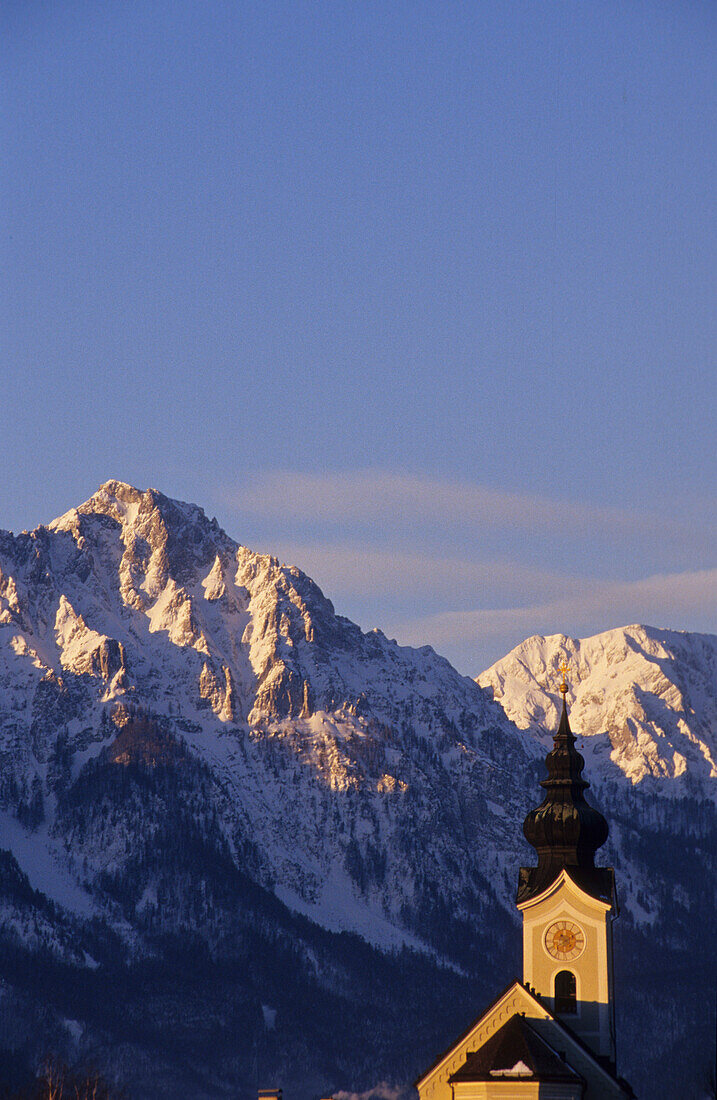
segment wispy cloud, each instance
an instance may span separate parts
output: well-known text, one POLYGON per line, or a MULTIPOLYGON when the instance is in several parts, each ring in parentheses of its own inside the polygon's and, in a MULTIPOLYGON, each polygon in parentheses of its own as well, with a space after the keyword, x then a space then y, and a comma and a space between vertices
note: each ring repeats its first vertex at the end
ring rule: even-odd
POLYGON ((459 600, 483 604, 517 598, 527 592, 546 600, 568 592, 578 595, 584 583, 581 578, 570 578, 561 573, 501 560, 477 561, 459 557, 422 554, 401 549, 391 550, 378 549, 364 544, 297 543, 280 541, 271 543, 271 552, 288 564, 297 565, 321 585, 329 595, 339 591, 344 595, 365 596, 368 591, 387 596, 419 596, 428 601, 439 599, 452 601, 453 607, 459 600))
POLYGON ((717 609, 717 569, 696 572, 653 576, 633 582, 584 581, 581 590, 557 600, 502 609, 471 609, 443 612, 393 624, 393 629, 404 643, 423 644, 427 641, 442 651, 454 647, 484 646, 492 640, 515 638, 515 645, 531 634, 575 633, 592 633, 619 625, 636 622, 690 629, 713 630, 717 609))
POLYGON ((465 672, 476 674, 531 634, 570 633, 581 637, 633 621, 685 630, 717 630, 717 570, 712 567, 714 535, 702 514, 688 523, 655 509, 643 512, 595 506, 580 501, 504 492, 476 485, 381 471, 314 474, 277 471, 249 478, 242 488, 223 494, 235 514, 258 519, 264 549, 310 573, 342 612, 358 619, 366 627, 378 626, 405 644, 431 644, 465 672))
POLYGON ((663 514, 589 505, 578 501, 499 491, 469 483, 460 483, 385 471, 365 470, 339 473, 306 474, 289 471, 276 471, 249 478, 241 488, 229 490, 222 494, 227 504, 244 513, 284 519, 338 521, 364 523, 402 519, 424 523, 441 523, 456 526, 508 527, 534 531, 567 528, 576 533, 607 532, 613 535, 662 533, 684 533, 682 524, 663 514))

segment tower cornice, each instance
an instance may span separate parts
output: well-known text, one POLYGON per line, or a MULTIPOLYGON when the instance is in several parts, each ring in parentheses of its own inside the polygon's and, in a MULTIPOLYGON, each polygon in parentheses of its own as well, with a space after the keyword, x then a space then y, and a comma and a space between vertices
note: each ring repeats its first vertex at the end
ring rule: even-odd
MULTIPOLYGON (((594 891, 583 889, 567 868, 563 868, 551 884, 540 893, 532 894, 524 900, 516 903, 517 910, 524 912, 547 901, 551 896, 558 894, 563 886, 567 887, 569 893, 573 893, 576 899, 592 906, 596 905, 603 908, 606 913, 617 908, 613 884, 610 898, 597 896, 594 891)), ((611 882, 613 878, 611 869, 594 869, 607 871, 611 882)), ((534 869, 521 869, 529 871, 534 869)))

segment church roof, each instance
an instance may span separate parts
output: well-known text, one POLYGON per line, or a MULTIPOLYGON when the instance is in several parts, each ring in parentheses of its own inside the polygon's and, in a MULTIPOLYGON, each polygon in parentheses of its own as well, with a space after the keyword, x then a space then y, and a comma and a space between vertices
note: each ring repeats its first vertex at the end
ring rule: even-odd
MULTIPOLYGON (((442 1051, 429 1067, 414 1083, 414 1087, 418 1089, 425 1082, 441 1063, 445 1061, 455 1049, 461 1046, 480 1022, 491 1015, 513 990, 519 989, 522 998, 526 998, 525 1004, 526 1016, 520 1010, 508 1019, 507 1024, 516 1019, 535 1022, 528 1025, 537 1037, 537 1028, 544 1022, 549 1024, 551 1031, 555 1036, 561 1051, 564 1041, 568 1050, 572 1043, 605 1075, 606 1079, 619 1085, 626 1097, 635 1097, 629 1084, 616 1075, 614 1067, 596 1055, 583 1039, 566 1024, 565 1020, 557 1018, 549 1007, 548 1003, 522 982, 513 980, 449 1047, 442 1051), (530 1015, 531 1004, 540 1011, 534 1017, 530 1015)), ((480 1055, 504 1028, 500 1028, 476 1053, 480 1055)), ((469 1080, 455 1075, 449 1080, 469 1080)), ((492 1082, 496 1077, 489 1077, 492 1082)), ((475 1077, 470 1080, 481 1080, 475 1077)), ((563 1078, 568 1081, 572 1078, 563 1078)))
POLYGON ((483 1011, 478 1017, 473 1019, 466 1029, 443 1050, 438 1055, 427 1069, 412 1083, 417 1090, 419 1086, 448 1055, 468 1037, 482 1018, 488 1016, 510 991, 519 986, 529 996, 540 1003, 535 995, 528 990, 518 979, 513 979, 483 1011))
POLYGON ((468 1054, 465 1062, 449 1079, 450 1083, 524 1079, 534 1081, 585 1084, 584 1079, 536 1032, 527 1018, 521 1015, 514 1015, 478 1050, 468 1054))
POLYGON ((612 901, 612 872, 607 869, 595 868, 595 851, 608 839, 608 825, 603 815, 586 800, 584 792, 589 786, 582 773, 585 761, 576 748, 576 740, 570 728, 565 698, 567 686, 564 682, 561 688, 563 695, 561 720, 554 738, 553 747, 546 757, 547 777, 540 783, 546 793, 542 804, 527 815, 523 829, 526 838, 538 853, 538 867, 521 869, 517 899, 518 905, 539 895, 566 869, 577 885, 592 896, 612 901))

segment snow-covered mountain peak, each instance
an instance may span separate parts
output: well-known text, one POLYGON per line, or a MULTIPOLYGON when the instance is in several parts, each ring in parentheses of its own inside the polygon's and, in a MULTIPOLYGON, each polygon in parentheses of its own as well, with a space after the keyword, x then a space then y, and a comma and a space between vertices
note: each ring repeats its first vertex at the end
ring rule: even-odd
POLYGON ((461 676, 429 647, 415 650, 398 646, 377 630, 367 634, 337 613, 315 583, 297 568, 240 546, 198 507, 112 479, 101 486, 91 498, 44 527, 0 541, 0 678, 5 654, 12 658, 12 683, 17 688, 18 661, 28 690, 47 674, 61 679, 64 672, 83 677, 83 688, 99 707, 119 697, 162 714, 174 708, 204 729, 210 716, 223 725, 245 723, 255 726, 322 713, 363 713, 388 728, 407 707, 424 709, 421 727, 428 731, 432 714, 442 725, 468 710, 494 725, 503 723, 501 712, 471 680, 461 676))
POLYGON ((235 553, 237 546, 221 531, 215 519, 210 521, 200 507, 171 499, 154 489, 142 491, 122 482, 111 480, 104 484, 84 503, 55 520, 48 527, 49 531, 69 533, 81 549, 86 541, 117 543, 117 534, 130 557, 151 559, 157 582, 161 585, 168 574, 180 581, 191 575, 196 567, 205 563, 218 552, 235 553))
MULTIPOLYGON (((702 954, 713 906, 707 890, 715 805, 703 797, 714 772, 716 638, 631 626, 586 639, 531 638, 473 682, 429 648, 403 648, 377 630, 366 633, 339 614, 308 575, 238 544, 197 506, 109 480, 85 503, 30 533, 0 533, 0 842, 15 854, 0 853, 0 948, 50 951, 79 969, 115 965, 123 943, 130 958, 167 954, 167 972, 201 966, 201 1006, 182 1035, 198 1036, 209 961, 230 960, 220 1008, 245 1031, 245 1008, 268 981, 278 1035, 294 1013, 301 1035, 308 1017, 335 1051, 337 1001, 317 1016, 316 991, 323 982, 334 998, 338 976, 352 1002, 371 986, 369 1058, 374 1059, 375 1019, 395 1000, 402 1020, 406 1003, 423 1010, 435 976, 415 983, 416 968, 449 960, 449 1003, 457 969, 494 987, 512 967, 519 942, 514 901, 517 868, 531 859, 520 825, 539 797, 543 747, 558 724, 558 663, 566 656, 571 664, 571 722, 582 741, 594 797, 608 810, 611 831, 604 857, 616 867, 629 954, 684 974, 702 954), (363 945, 336 936, 336 951, 324 943, 325 932, 352 931, 380 948, 417 947, 423 954, 394 959, 407 983, 390 998, 363 945), (252 988, 248 1000, 229 1000, 244 975, 252 988), (295 978, 305 974, 308 999, 297 1003, 295 978), (264 964, 287 944, 273 971, 264 964), (185 952, 183 967, 174 967, 178 943, 185 952)), ((664 1005, 641 978, 636 1020, 654 1003, 661 1014, 644 1025, 662 1050, 664 1005)), ((96 994, 85 1014, 89 1051, 97 1039, 96 994)), ((153 992, 137 1032, 154 1034, 156 1002, 153 992)), ((695 1003, 692 975, 675 1020, 695 1003)), ((46 1019, 46 984, 37 990, 39 1019, 46 1019)), ((128 1001, 120 1001, 118 1032, 124 1037, 128 1001)), ((291 1076, 296 1078, 296 1047, 289 1042, 291 1076)), ((154 1095, 160 1068, 140 1096, 154 1095)), ((187 1045, 172 1031, 173 1051, 187 1045)))
POLYGON ((571 725, 576 735, 596 741, 585 743, 588 751, 599 751, 608 742, 611 761, 635 783, 647 777, 674 778, 689 772, 697 781, 717 777, 717 637, 660 629, 637 624, 611 630, 582 640, 560 635, 530 637, 476 679, 480 685, 491 690, 509 718, 522 729, 533 729, 546 739, 559 721, 559 663, 567 658, 571 725))
MULTIPOLYGON (((300 570, 237 544, 197 507, 111 480, 85 502, 47 526, 0 543, 0 716, 0 750, 10 752, 16 786, 29 789, 43 780, 59 744, 75 761, 75 770, 105 757, 126 708, 169 724, 210 771, 222 790, 224 824, 231 838, 251 836, 262 850, 262 876, 298 909, 323 913, 335 928, 382 928, 390 942, 403 942, 409 934, 398 915, 415 888, 405 846, 414 844, 412 824, 393 855, 390 840, 409 801, 416 807, 416 828, 442 789, 449 804, 444 831, 455 814, 483 814, 489 823, 493 813, 470 793, 471 775, 480 769, 490 787, 514 760, 522 775, 533 753, 486 692, 429 648, 404 649, 378 631, 367 633, 340 615, 314 582, 300 570), (356 881, 372 881, 362 861, 374 861, 393 891, 358 904, 356 881), (318 814, 324 824, 297 848, 293 841, 318 814), (414 753, 439 770, 430 780, 414 753)), ((116 847, 114 838, 87 858, 99 873, 116 847)), ((469 885, 473 840, 464 833, 461 878, 469 885)), ((496 816, 498 845, 515 846, 506 836, 502 813, 496 816)), ((444 858, 442 838, 432 856, 437 868, 444 858)))

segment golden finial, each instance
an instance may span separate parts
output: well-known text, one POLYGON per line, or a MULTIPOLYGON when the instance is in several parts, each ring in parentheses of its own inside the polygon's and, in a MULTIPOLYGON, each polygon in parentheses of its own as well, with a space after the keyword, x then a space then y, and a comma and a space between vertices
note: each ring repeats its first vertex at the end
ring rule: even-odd
POLYGON ((564 697, 568 691, 568 686, 566 676, 569 670, 569 665, 566 659, 563 657, 562 662, 558 667, 558 671, 562 676, 562 681, 558 688, 564 697))

